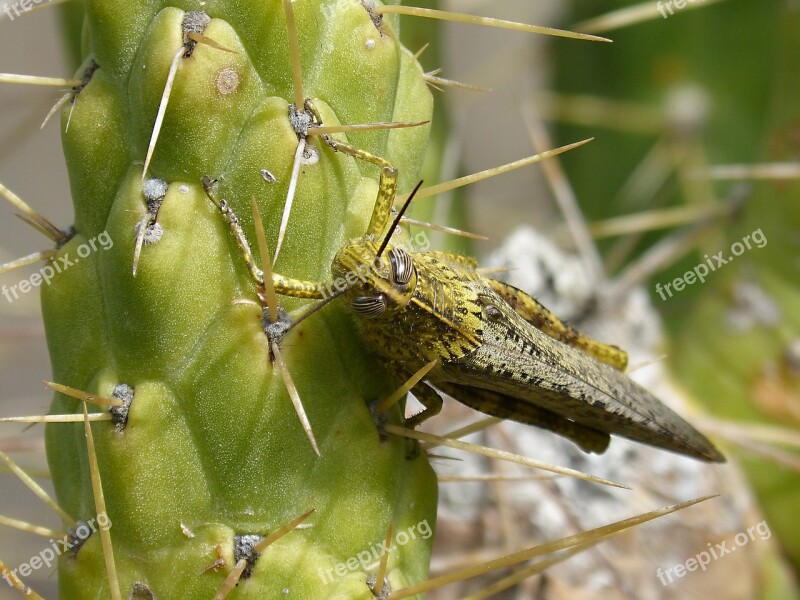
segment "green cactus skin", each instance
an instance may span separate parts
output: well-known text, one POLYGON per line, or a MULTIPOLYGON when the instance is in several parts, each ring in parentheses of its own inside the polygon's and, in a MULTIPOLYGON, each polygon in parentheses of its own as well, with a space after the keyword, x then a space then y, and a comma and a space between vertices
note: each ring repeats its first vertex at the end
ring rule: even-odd
MULTIPOLYGON (((99 67, 62 117, 62 139, 70 176, 77 234, 59 252, 75 259, 80 246, 106 232, 114 246, 92 251, 42 289, 42 304, 55 381, 107 397, 122 383, 136 390, 126 425, 120 432, 109 421, 92 424, 122 596, 143 584, 158 598, 212 598, 235 563, 234 536, 244 534, 266 535, 314 507, 306 527, 294 530, 265 551, 230 598, 372 598, 363 567, 351 568, 346 562, 381 544, 391 521, 395 532, 418 532, 390 554, 388 578, 392 590, 426 578, 432 538, 419 533, 435 526, 436 481, 424 454, 408 461, 405 441, 380 438, 368 403, 385 398, 395 385, 366 353, 345 310, 334 303, 290 332, 282 349, 321 448, 316 458, 277 372, 273 372, 252 281, 228 227, 201 187, 202 175, 220 178, 219 193, 236 211, 250 240, 255 238, 249 198, 257 198, 270 245, 274 248, 297 140, 287 114, 293 97, 287 28, 280 0, 210 0, 202 8, 212 18, 202 34, 232 52, 200 44, 179 64, 162 129, 147 176, 169 184, 156 218, 164 235, 142 249, 136 277, 131 274, 137 226, 148 208, 143 195, 142 166, 172 57, 183 45, 184 11, 198 10, 198 2, 86 0, 81 74, 95 61, 99 67), (207 570, 217 559, 219 546, 225 567, 207 570), (269 184, 260 172, 268 169, 278 181, 269 184)), ((415 57, 400 45, 389 20, 379 31, 359 1, 295 0, 306 97, 312 99, 327 124, 429 120, 433 104, 415 57)), ((300 279, 326 282, 333 253, 350 237, 363 233, 377 192, 377 170, 312 141, 320 161, 303 166, 289 226, 276 271, 300 279)), ((83 426, 57 423, 46 428, 47 453, 59 502, 76 519, 95 516, 83 426)), ((352 134, 349 143, 391 160, 401 171, 401 192, 416 182, 427 140, 427 126, 412 129, 352 134)), ((110 597, 99 536, 92 535, 75 557, 62 556, 58 565, 62 598, 110 597)), ((56 394, 52 413, 81 412, 78 401, 56 394)), ((301 306, 297 300, 284 299, 287 311, 301 306)), ((389 417, 400 421, 399 407, 389 417)))

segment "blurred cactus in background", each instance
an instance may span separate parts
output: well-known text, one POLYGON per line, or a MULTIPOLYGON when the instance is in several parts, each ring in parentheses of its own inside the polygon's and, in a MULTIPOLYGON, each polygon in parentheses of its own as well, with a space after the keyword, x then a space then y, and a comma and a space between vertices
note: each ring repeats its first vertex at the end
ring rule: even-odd
MULTIPOLYGON (((598 222, 627 212, 647 216, 655 231, 604 240, 607 265, 624 279, 633 277, 648 284, 654 304, 666 321, 669 341, 664 350, 676 378, 709 413, 708 430, 727 439, 750 479, 770 525, 797 568, 800 564, 800 521, 795 513, 800 500, 797 454, 786 451, 800 439, 800 371, 798 361, 800 298, 800 218, 797 126, 800 116, 797 98, 800 91, 800 12, 790 2, 751 3, 732 1, 705 6, 701 3, 655 15, 652 20, 608 31, 615 39, 614 49, 589 56, 576 47, 559 47, 555 69, 560 96, 542 98, 545 112, 565 124, 558 129, 564 140, 589 131, 598 133, 594 155, 565 155, 564 165, 588 216, 598 222), (784 434, 758 429, 757 425, 785 426, 784 434), (657 261, 651 249, 658 244, 668 252, 657 261), (676 290, 673 281, 685 280, 685 287, 676 290), (640 48, 635 54, 621 50, 626 47, 640 48)), ((592 16, 619 8, 617 2, 606 1, 575 9, 570 18, 594 30, 592 16)))

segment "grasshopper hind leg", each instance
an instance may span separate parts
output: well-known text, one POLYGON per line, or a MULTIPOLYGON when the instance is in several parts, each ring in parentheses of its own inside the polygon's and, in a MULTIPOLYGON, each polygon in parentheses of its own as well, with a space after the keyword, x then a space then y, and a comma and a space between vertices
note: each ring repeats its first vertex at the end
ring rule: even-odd
POLYGON ((620 371, 625 371, 628 361, 627 353, 617 347, 594 340, 583 334, 561 320, 530 295, 519 289, 500 281, 488 279, 488 283, 493 290, 526 321, 552 338, 577 348, 589 354, 620 371))
POLYGON ((610 434, 574 422, 550 411, 521 400, 492 391, 449 383, 436 382, 436 387, 460 402, 483 413, 496 417, 513 420, 553 432, 573 442, 584 452, 601 454, 605 452, 610 442, 610 434))
POLYGON ((424 382, 420 382, 410 390, 414 397, 426 408, 406 420, 405 425, 410 428, 415 428, 426 420, 438 414, 441 410, 443 405, 443 401, 440 395, 434 389, 424 382))

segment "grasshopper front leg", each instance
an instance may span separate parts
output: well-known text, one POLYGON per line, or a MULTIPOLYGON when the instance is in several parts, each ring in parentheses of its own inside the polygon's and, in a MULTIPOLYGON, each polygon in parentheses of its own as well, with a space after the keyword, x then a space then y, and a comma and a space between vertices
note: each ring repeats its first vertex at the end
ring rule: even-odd
POLYGON ((336 140, 326 135, 323 140, 336 152, 341 152, 357 159, 365 161, 380 167, 379 190, 371 219, 366 232, 366 236, 376 239, 381 235, 388 225, 394 205, 398 178, 398 170, 391 165, 387 160, 364 151, 342 142, 336 140))
MULTIPOLYGON (((207 196, 218 209, 228 223, 252 278, 258 284, 261 298, 265 287, 264 272, 257 266, 248 241, 237 216, 227 201, 223 199, 217 199, 213 191, 213 187, 216 182, 208 177, 203 177, 203 186, 207 196)), ((276 293, 287 296, 303 299, 324 299, 321 286, 315 283, 286 277, 273 273, 272 280, 276 293)))

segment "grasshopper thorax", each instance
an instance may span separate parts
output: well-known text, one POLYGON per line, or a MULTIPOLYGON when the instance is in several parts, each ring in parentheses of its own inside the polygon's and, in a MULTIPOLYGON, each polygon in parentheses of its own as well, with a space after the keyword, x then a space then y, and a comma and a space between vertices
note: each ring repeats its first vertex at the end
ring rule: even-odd
POLYGON ((348 244, 337 253, 332 264, 332 274, 337 287, 346 285, 345 299, 356 314, 365 318, 392 317, 405 308, 413 296, 417 282, 417 275, 412 256, 405 250, 398 246, 387 245, 381 255, 377 256, 379 245, 365 237, 348 244))

